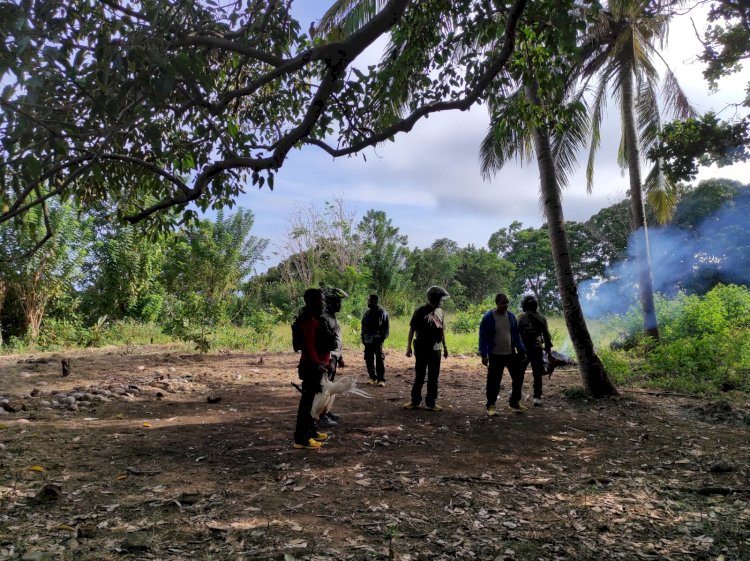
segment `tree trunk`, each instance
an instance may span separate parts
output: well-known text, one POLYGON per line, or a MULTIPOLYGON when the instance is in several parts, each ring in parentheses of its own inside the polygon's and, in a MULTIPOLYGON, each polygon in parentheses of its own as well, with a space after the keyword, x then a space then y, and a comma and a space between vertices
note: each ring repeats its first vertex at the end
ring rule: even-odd
POLYGON ((660 340, 655 309, 647 227, 643 202, 641 181, 640 158, 635 122, 633 99, 633 74, 629 69, 623 74, 622 87, 622 117, 625 147, 628 162, 631 208, 631 217, 639 285, 639 296, 645 333, 655 340, 660 340))
POLYGON ((7 292, 7 285, 4 280, 0 279, 0 350, 3 345, 2 322, 2 311, 4 306, 5 300, 5 296, 7 292))
MULTIPOLYGON (((565 227, 559 187, 557 182, 548 131, 543 127, 534 128, 534 142, 540 176, 542 201, 547 222, 557 282, 559 287, 565 321, 577 357, 579 371, 585 389, 594 397, 617 395, 617 390, 610 380, 602 363, 597 355, 582 312, 572 268, 572 264, 565 227)), ((531 91, 532 98, 536 103, 536 97, 531 91)))
POLYGON ((38 338, 47 303, 49 298, 47 294, 40 290, 40 285, 42 281, 41 271, 37 271, 28 279, 24 282, 14 287, 14 292, 17 294, 19 303, 23 311, 25 323, 25 331, 30 344, 35 344, 38 338))

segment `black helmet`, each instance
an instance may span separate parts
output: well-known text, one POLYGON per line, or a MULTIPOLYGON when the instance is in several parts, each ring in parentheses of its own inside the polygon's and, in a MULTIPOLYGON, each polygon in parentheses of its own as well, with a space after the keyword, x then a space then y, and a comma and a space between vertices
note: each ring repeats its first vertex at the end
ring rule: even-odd
POLYGON ((324 299, 328 300, 337 299, 342 300, 348 298, 348 294, 342 289, 336 287, 328 288, 323 290, 324 299))
POLYGON ((536 311, 538 307, 538 301, 535 295, 525 295, 521 301, 521 307, 523 311, 536 311))
POLYGON ((444 288, 437 286, 432 286, 428 288, 426 293, 428 300, 432 300, 434 298, 439 298, 440 300, 445 299, 450 297, 448 292, 444 288))

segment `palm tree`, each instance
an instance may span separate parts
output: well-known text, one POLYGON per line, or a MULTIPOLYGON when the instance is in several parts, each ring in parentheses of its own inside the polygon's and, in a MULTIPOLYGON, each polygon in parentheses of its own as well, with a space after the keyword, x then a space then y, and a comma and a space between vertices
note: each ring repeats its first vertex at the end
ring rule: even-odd
MULTIPOLYGON (((576 151, 584 145, 585 115, 582 104, 577 103, 569 113, 570 123, 552 140, 549 126, 538 121, 537 116, 545 112, 546 107, 559 107, 562 95, 550 101, 545 107, 538 98, 536 77, 532 72, 516 79, 515 84, 524 81, 528 86, 503 97, 501 104, 488 103, 494 114, 493 123, 482 145, 480 156, 485 177, 491 176, 513 156, 527 157, 536 152, 541 181, 541 200, 547 220, 555 267, 566 323, 579 363, 579 369, 584 386, 594 397, 618 394, 596 353, 583 315, 574 278, 563 215, 558 177, 564 178, 573 164, 576 151), (534 116, 529 118, 533 124, 519 128, 519 120, 512 116, 510 110, 515 107, 522 114, 524 105, 535 106, 534 116)), ((355 28, 377 8, 377 0, 338 0, 318 24, 318 30, 328 32, 355 28)), ((492 39, 485 45, 478 45, 482 41, 477 38, 477 47, 490 51, 497 46, 492 39)), ((562 34, 551 23, 548 30, 551 38, 562 34)), ((405 99, 404 92, 390 91, 392 99, 405 99)), ((569 13, 563 9, 559 16, 564 17, 569 13)), ((545 91, 555 92, 560 89, 551 87, 545 91)), ((502 95, 508 92, 495 92, 502 95)))
MULTIPOLYGON (((575 156, 585 142, 588 121, 585 108, 580 101, 580 94, 566 96, 567 88, 539 87, 539 69, 527 61, 521 65, 519 79, 526 85, 499 106, 490 101, 491 124, 480 148, 481 169, 485 178, 490 178, 512 158, 528 163, 535 156, 540 176, 540 202, 547 222, 556 278, 560 294, 565 322, 579 363, 579 371, 585 388, 595 397, 599 397, 618 394, 596 352, 583 314, 573 271, 561 200, 561 190, 575 165, 575 156), (557 118, 567 119, 563 127, 553 127, 549 123, 557 118)), ((534 48, 528 43, 519 42, 519 49, 534 48)))
POLYGON ((670 8, 681 2, 674 1, 632 0, 610 0, 606 10, 600 13, 597 23, 591 28, 588 43, 593 55, 584 71, 585 76, 598 76, 592 107, 591 146, 587 169, 587 185, 590 192, 593 182, 593 165, 600 139, 600 129, 608 92, 612 92, 620 107, 622 136, 618 157, 619 164, 628 170, 632 228, 636 245, 636 263, 639 281, 639 296, 646 335, 659 340, 659 331, 655 312, 647 227, 643 196, 644 192, 662 222, 668 218, 676 202, 675 185, 670 183, 660 169, 660 162, 656 161, 644 183, 641 179, 641 157, 655 144, 661 125, 659 101, 678 118, 693 116, 694 112, 673 73, 666 64, 663 95, 658 96, 659 76, 654 60, 660 56, 656 47, 665 43, 671 13, 670 8))

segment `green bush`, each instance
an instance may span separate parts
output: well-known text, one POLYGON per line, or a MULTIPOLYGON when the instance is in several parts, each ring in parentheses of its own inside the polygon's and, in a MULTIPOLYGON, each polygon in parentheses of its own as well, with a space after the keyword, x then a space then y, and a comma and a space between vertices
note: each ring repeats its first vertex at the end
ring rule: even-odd
POLYGON ((628 355, 622 351, 602 352, 602 358, 611 376, 619 383, 641 381, 646 385, 690 393, 715 393, 735 389, 750 392, 750 291, 744 286, 718 285, 703 296, 681 294, 670 300, 661 297, 657 298, 657 314, 660 324, 661 342, 655 345, 643 337, 641 325, 634 320, 640 317, 640 311, 635 309, 613 323, 628 327, 625 339, 634 343, 628 355), (626 366, 628 362, 632 365, 629 372, 626 366))
POLYGON ((453 333, 462 334, 474 333, 478 335, 479 325, 484 314, 495 307, 494 302, 488 299, 479 304, 473 304, 469 306, 467 310, 456 312, 450 315, 447 324, 448 330, 453 333))
POLYGON ((67 347, 73 347, 86 345, 90 337, 88 330, 76 322, 54 318, 46 318, 43 323, 35 345, 41 350, 55 350, 67 347))
POLYGON ((168 343, 172 340, 168 335, 164 334, 159 326, 153 323, 144 323, 131 319, 124 319, 107 322, 102 329, 101 340, 101 345, 140 345, 153 343, 158 344, 168 343))

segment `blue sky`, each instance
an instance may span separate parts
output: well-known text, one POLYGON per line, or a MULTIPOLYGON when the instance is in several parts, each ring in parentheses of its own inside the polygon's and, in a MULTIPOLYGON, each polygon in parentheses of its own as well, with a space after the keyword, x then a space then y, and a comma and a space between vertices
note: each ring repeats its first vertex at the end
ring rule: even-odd
MULTIPOLYGON (((489 122, 485 108, 476 107, 470 111, 438 114, 417 124, 410 133, 397 136, 396 141, 364 152, 366 160, 361 155, 335 160, 314 146, 293 151, 276 178, 274 191, 250 187, 238 199, 239 206, 252 209, 256 216, 255 235, 271 239, 270 255, 261 271, 278 261, 271 254, 284 235, 293 209, 341 198, 360 216, 372 208, 384 211, 408 238, 410 247, 427 247, 437 238, 447 237, 463 245, 485 246, 492 233, 518 219, 526 226, 540 226, 543 220, 538 197, 538 175, 535 165, 510 164, 491 181, 483 181, 479 171, 478 149, 489 122)), ((722 81, 718 92, 710 93, 701 73, 703 65, 695 60, 702 47, 694 34, 691 18, 700 31, 705 25, 705 12, 694 11, 676 19, 670 29, 669 44, 664 55, 698 112, 714 109, 724 118, 733 117, 734 109, 726 106, 743 98, 748 73, 739 73, 722 81)), ((616 105, 611 102, 602 135, 602 142, 596 168, 593 194, 587 194, 582 169, 563 194, 563 209, 567 220, 585 220, 597 211, 624 198, 627 187, 627 176, 622 174, 616 162, 616 153, 620 135, 616 105)), ((750 183, 750 163, 720 169, 702 169, 698 179, 726 177, 750 183)), ((311 20, 319 18, 328 4, 317 0, 303 0, 295 3, 295 12, 305 30, 311 20)), ((361 65, 376 63, 384 42, 363 54, 361 65)))

